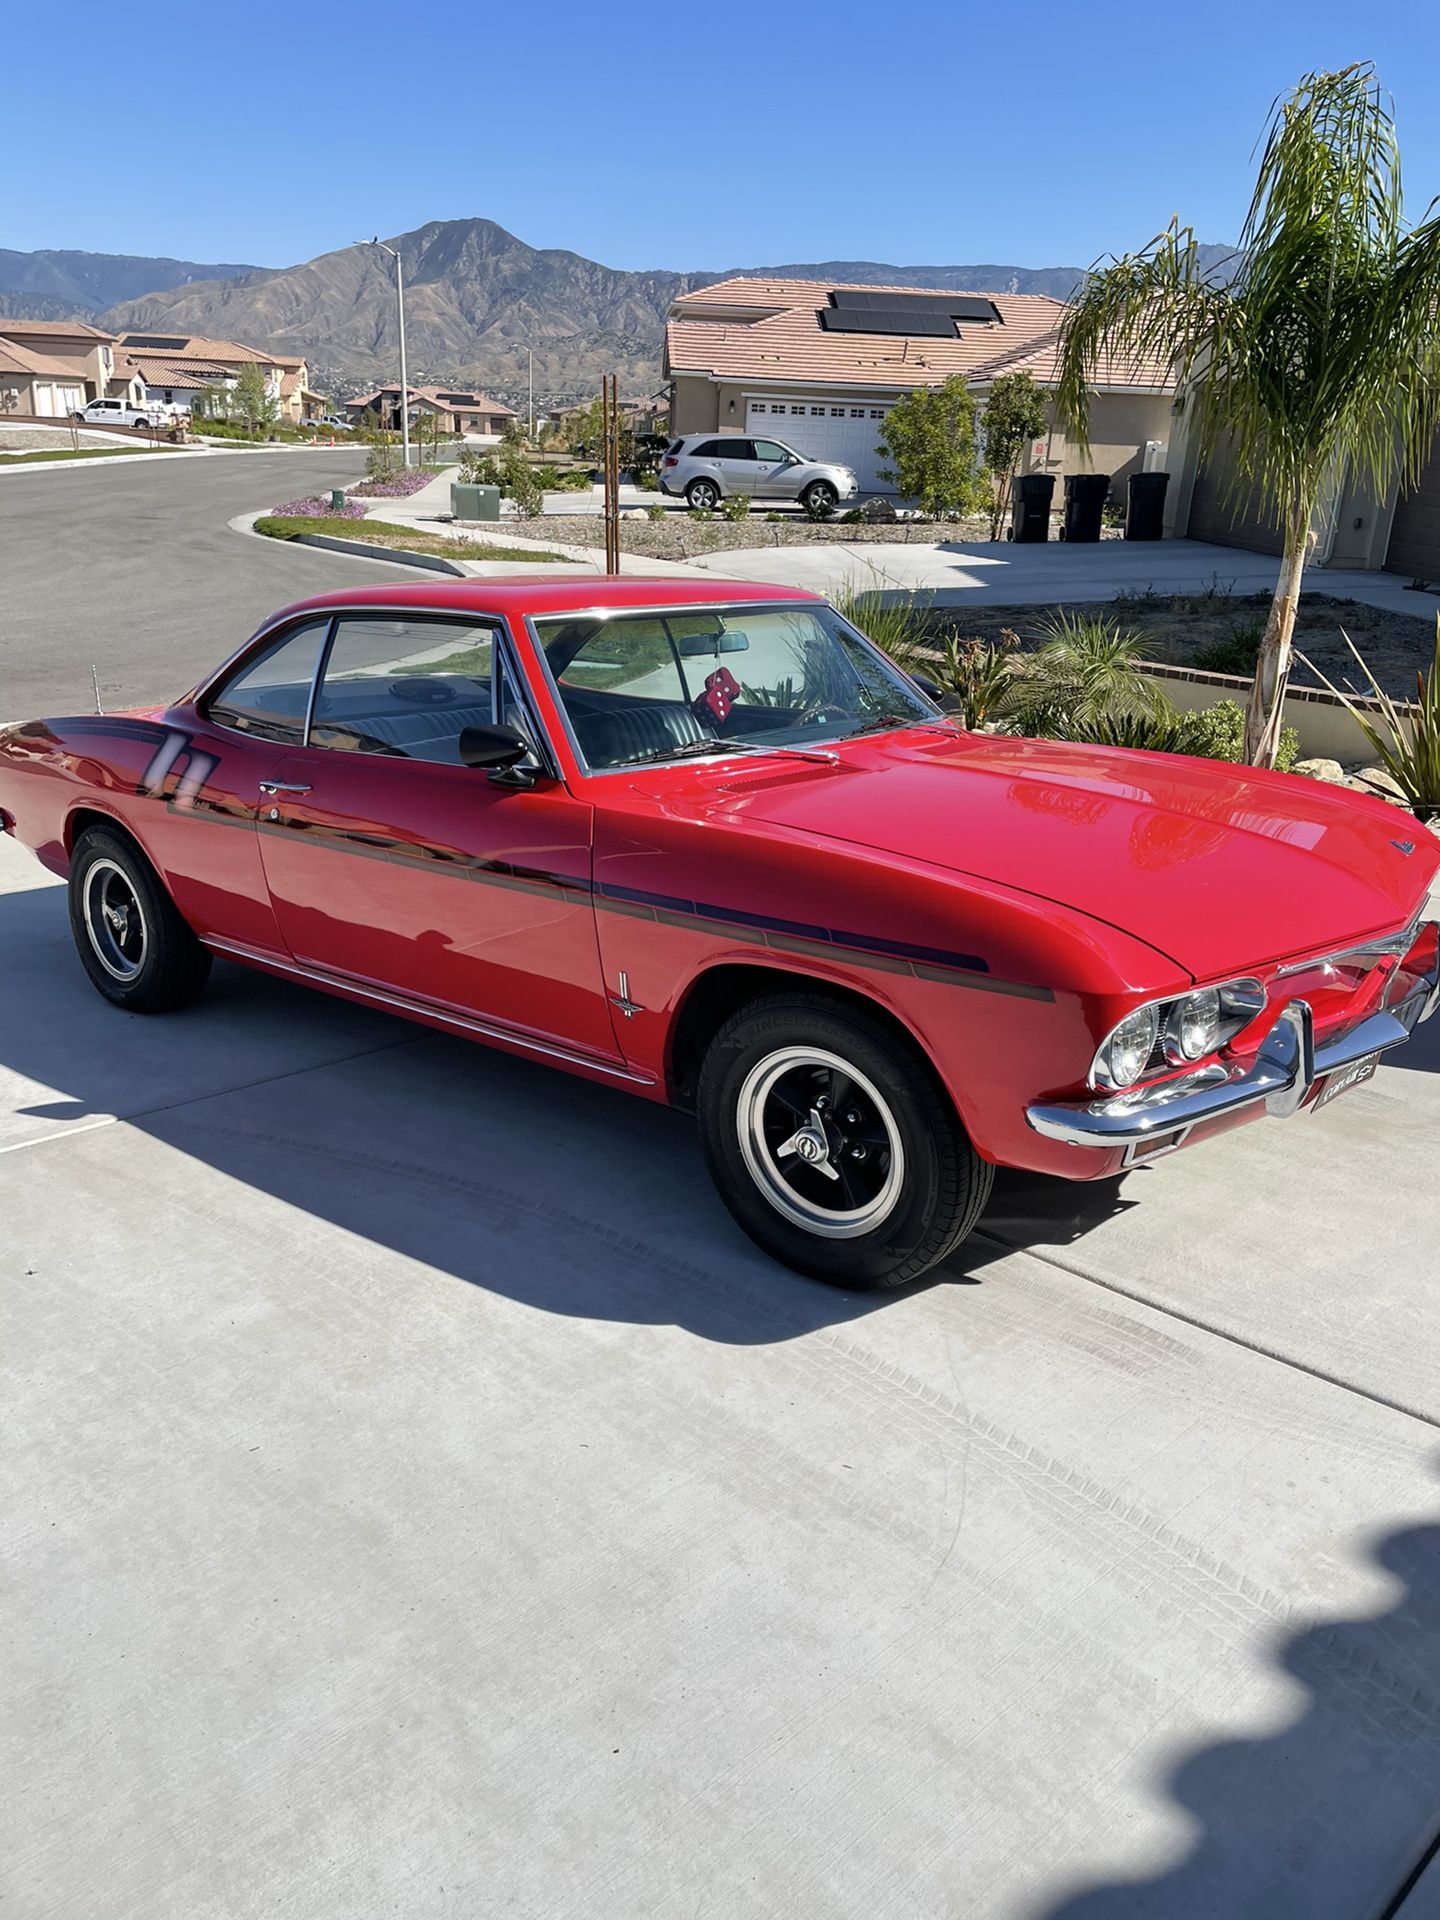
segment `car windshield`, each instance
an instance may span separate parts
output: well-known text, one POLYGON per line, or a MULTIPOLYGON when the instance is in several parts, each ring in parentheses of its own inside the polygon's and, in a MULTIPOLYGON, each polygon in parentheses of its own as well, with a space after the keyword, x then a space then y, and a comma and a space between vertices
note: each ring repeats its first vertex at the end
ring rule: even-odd
POLYGON ((563 616, 536 622, 539 641, 579 750, 592 771, 715 752, 806 749, 885 728, 936 723, 941 715, 919 690, 831 608, 815 605, 789 605, 563 616))

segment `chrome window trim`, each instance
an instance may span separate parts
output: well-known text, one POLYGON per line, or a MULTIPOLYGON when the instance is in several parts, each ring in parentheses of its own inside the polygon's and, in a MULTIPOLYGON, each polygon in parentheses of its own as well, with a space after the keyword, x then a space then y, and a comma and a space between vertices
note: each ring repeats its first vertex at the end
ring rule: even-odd
POLYGON ((320 608, 309 614, 301 614, 288 621, 278 620, 258 630, 240 651, 224 664, 212 679, 194 692, 190 698, 198 714, 211 727, 248 742, 271 745, 282 751, 291 751, 306 744, 319 673, 327 657, 334 631, 335 614, 320 608), (262 736, 231 726, 213 717, 209 705, 230 681, 271 650, 265 643, 273 637, 277 647, 286 643, 292 633, 323 618, 327 625, 311 680, 301 738, 294 742, 265 741, 262 736))
MULTIPOLYGON (((315 609, 293 615, 277 616, 257 629, 243 647, 189 697, 209 726, 255 744, 259 737, 214 719, 208 709, 213 694, 264 652, 270 640, 283 641, 288 631, 322 618, 327 621, 327 631, 311 682, 303 736, 297 743, 269 742, 284 752, 302 748, 329 752, 311 742, 310 735, 319 685, 330 656, 338 623, 343 617, 366 616, 429 618, 472 627, 490 625, 496 629, 495 648, 508 664, 536 742, 542 776, 559 781, 562 777, 548 732, 541 721, 506 615, 483 609, 463 613, 402 603, 368 603, 315 609)), ((491 703, 492 723, 499 712, 498 677, 492 674, 491 703)), ((415 761, 422 766, 444 763, 415 761)))
MULTIPOLYGON (((937 720, 951 720, 863 632, 853 626, 828 600, 817 597, 798 600, 754 600, 678 602, 657 606, 618 606, 578 607, 540 616, 540 620, 633 618, 701 613, 733 614, 781 612, 802 609, 826 611, 888 669, 902 681, 907 691, 931 710, 928 717, 909 724, 926 726, 937 720)), ((672 758, 592 769, 580 747, 559 684, 549 665, 534 615, 527 613, 523 618, 540 671, 544 675, 582 779, 592 779, 628 775, 676 764, 672 758)), ((843 740, 816 741, 816 748, 845 745, 843 740)), ((753 749, 746 747, 728 758, 753 757, 753 749)), ((686 760, 700 766, 708 763, 685 755, 686 760)), ((728 757, 722 752, 715 756, 716 761, 728 757)))

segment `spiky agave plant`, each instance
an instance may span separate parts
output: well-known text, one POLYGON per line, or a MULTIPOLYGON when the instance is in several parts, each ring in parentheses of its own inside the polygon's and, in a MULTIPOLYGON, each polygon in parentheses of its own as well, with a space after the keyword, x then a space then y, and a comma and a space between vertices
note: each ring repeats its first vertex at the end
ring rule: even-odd
POLYGON ((1176 222, 1141 251, 1096 267, 1063 318, 1057 407, 1081 447, 1088 444, 1089 393, 1099 380, 1132 377, 1155 383, 1173 367, 1184 397, 1186 430, 1202 455, 1230 448, 1239 482, 1253 482, 1283 527, 1283 560, 1262 639, 1246 723, 1245 758, 1253 764, 1274 763, 1293 645, 1296 606, 1322 488, 1347 468, 1380 497, 1418 475, 1440 415, 1440 222, 1433 202, 1417 227, 1404 221, 1399 151, 1391 109, 1367 63, 1309 75, 1272 112, 1253 195, 1230 279, 1201 268, 1193 230, 1176 222))
POLYGON ((1338 687, 1302 652, 1299 657, 1321 682, 1341 699, 1373 748, 1377 763, 1404 795, 1411 810, 1420 820, 1440 820, 1440 614, 1436 619, 1435 655, 1429 673, 1417 668, 1417 693, 1414 708, 1407 713, 1375 679, 1348 633, 1340 631, 1371 688, 1380 716, 1359 705, 1353 695, 1338 687))

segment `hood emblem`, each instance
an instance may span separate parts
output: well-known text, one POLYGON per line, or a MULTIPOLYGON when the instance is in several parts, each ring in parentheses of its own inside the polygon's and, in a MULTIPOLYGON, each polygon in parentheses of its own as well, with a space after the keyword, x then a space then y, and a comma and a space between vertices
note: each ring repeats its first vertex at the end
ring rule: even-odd
POLYGON ((1392 839, 1390 843, 1406 856, 1412 855, 1415 850, 1414 843, 1408 840, 1392 839))

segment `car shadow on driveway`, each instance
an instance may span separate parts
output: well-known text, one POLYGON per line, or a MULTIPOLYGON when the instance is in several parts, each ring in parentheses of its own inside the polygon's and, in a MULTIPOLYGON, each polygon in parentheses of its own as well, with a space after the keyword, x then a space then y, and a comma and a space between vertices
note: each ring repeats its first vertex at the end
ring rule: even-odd
POLYGON ((1182 1859, 1149 1877, 1121 1879, 1074 1888, 1044 1910, 1043 1920, 1198 1920, 1210 1916, 1378 1915, 1379 1920, 1423 1920, 1440 1892, 1440 1753, 1434 1733, 1440 1717, 1440 1523, 1402 1526, 1372 1540, 1372 1559, 1391 1579, 1393 1603, 1366 1617, 1309 1621, 1278 1640, 1271 1658, 1298 1696, 1277 1711, 1275 1731, 1216 1741, 1171 1761, 1157 1783, 1189 1817, 1193 1837, 1182 1859), (1391 1831, 1410 1840, 1387 1862, 1376 1848, 1363 1857, 1352 1845, 1351 1822, 1330 1823, 1313 1814, 1303 1844, 1292 1844, 1303 1827, 1284 1817, 1287 1807, 1338 1808, 1353 1805, 1356 1825, 1383 1815, 1391 1831), (1413 1909, 1407 1899, 1423 1875, 1424 1891, 1413 1909), (1277 1844, 1277 1835, 1289 1832, 1292 1846, 1277 1844))
MULTIPOLYGON (((72 952, 62 889, 41 887, 0 896, 0 955, 6 956, 9 987, 0 1004, 0 1066, 37 1085, 11 1095, 5 1143, 65 1133, 112 1117, 286 1205, 463 1280, 557 1314, 653 1324, 674 1323, 713 1341, 744 1344, 784 1340, 865 1316, 900 1296, 849 1294, 801 1278, 762 1256, 729 1219, 706 1176, 692 1120, 641 1099, 221 962, 196 1006, 163 1019, 120 1014, 95 995, 72 952)), ((1068 1193, 1063 1234, 1051 1205, 1036 1238, 1078 1237, 1123 1206, 1112 1182, 1068 1193)), ((918 1288, 938 1283, 975 1284, 1016 1249, 980 1233, 918 1288)), ((64 1148, 45 1147, 30 1164, 33 1177, 66 1179, 64 1148)), ((156 1221, 139 1193, 134 1224, 135 1258, 156 1221)), ((1000 1174, 997 1205, 1022 1177, 1000 1174)))

